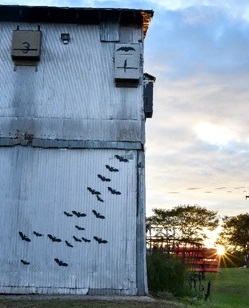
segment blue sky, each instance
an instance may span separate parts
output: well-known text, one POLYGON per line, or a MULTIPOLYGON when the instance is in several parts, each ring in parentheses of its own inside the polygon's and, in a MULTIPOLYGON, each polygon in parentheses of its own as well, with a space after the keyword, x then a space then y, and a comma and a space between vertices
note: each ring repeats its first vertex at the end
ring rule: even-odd
POLYGON ((169 208, 182 204, 197 204, 213 210, 218 210, 220 215, 235 215, 248 212, 249 201, 245 199, 245 195, 249 195, 249 122, 247 113, 249 102, 249 2, 245 0, 173 0, 121 1, 45 0, 41 1, 31 0, 16 1, 0 0, 1 4, 47 5, 58 6, 99 7, 153 9, 155 13, 145 40, 145 71, 157 77, 154 98, 154 118, 146 120, 146 168, 147 212, 150 216, 152 207, 169 208))

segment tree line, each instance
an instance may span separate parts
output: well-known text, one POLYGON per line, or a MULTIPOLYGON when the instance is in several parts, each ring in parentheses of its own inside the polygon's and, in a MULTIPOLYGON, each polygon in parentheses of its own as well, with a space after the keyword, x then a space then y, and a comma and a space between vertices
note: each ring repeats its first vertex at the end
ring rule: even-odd
POLYGON ((169 209, 153 208, 153 215, 147 218, 147 228, 152 227, 156 235, 166 239, 172 238, 177 239, 183 239, 201 244, 207 239, 207 230, 212 231, 216 229, 221 221, 221 231, 218 236, 216 243, 224 246, 226 250, 232 253, 239 252, 249 256, 249 213, 241 214, 234 216, 225 216, 220 219, 217 211, 212 211, 198 205, 182 205, 169 209))

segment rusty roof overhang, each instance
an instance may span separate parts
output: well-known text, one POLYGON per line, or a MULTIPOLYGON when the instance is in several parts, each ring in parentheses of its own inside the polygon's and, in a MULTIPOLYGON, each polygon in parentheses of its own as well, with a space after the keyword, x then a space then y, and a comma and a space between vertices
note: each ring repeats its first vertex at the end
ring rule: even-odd
POLYGON ((103 21, 112 19, 119 20, 120 24, 127 25, 139 25, 143 30, 144 38, 145 36, 154 13, 153 10, 130 9, 100 8, 83 8, 38 6, 29 6, 7 5, 0 5, 0 21, 24 22, 51 23, 92 24, 97 24, 103 21))

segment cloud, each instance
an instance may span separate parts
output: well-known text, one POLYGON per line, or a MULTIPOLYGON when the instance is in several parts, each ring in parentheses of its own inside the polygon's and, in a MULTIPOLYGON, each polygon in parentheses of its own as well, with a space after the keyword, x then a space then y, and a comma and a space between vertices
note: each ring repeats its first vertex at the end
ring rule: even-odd
MULTIPOLYGON (((228 213, 237 214, 248 210, 248 200, 243 200, 248 188, 249 152, 249 132, 248 112, 249 90, 248 86, 249 74, 249 2, 242 0, 215 1, 211 0, 184 0, 106 1, 62 1, 43 0, 43 5, 93 7, 121 7, 155 9, 155 14, 150 25, 145 41, 145 71, 157 77, 154 90, 154 111, 153 118, 146 121, 146 166, 147 214, 155 206, 168 208, 181 204, 199 204, 212 209, 218 209, 221 214, 228 213), (244 190, 234 188, 242 186, 244 190)), ((40 1, 8 1, 0 0, 1 3, 14 4, 41 5, 40 1)))
POLYGON ((212 145, 225 146, 227 146, 230 142, 235 140, 236 142, 238 139, 238 137, 235 132, 228 127, 226 127, 210 123, 205 121, 200 121, 194 128, 195 131, 198 137, 199 138, 205 142, 206 142, 212 145))
POLYGON ((151 9, 151 5, 153 5, 154 4, 149 1, 136 1, 128 0, 120 2, 119 0, 113 0, 109 1, 103 0, 44 0, 41 4, 41 1, 35 0, 0 0, 0 4, 22 5, 39 6, 47 6, 70 7, 79 7, 112 8, 126 8, 147 9, 151 9))
POLYGON ((150 46, 150 53, 154 55, 155 59, 155 68, 160 68, 160 75, 172 78, 176 78, 193 74, 202 72, 218 74, 225 74, 233 72, 237 70, 246 72, 249 68, 249 55, 246 51, 249 47, 249 38, 247 34, 249 30, 249 25, 246 21, 234 18, 232 20, 226 12, 214 7, 194 7, 175 11, 163 10, 156 13, 151 25, 149 31, 153 31, 153 35, 148 35, 145 42, 145 46, 150 46))

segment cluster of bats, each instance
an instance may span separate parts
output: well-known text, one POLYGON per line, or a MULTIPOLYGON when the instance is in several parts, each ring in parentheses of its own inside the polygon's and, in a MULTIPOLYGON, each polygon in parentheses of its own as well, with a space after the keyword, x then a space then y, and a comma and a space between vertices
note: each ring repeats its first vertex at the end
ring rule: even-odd
MULTIPOLYGON (((71 212, 64 211, 64 216, 71 217, 75 216, 79 218, 88 216, 85 213, 74 210, 71 212)), ((87 187, 87 189, 92 195, 96 196, 99 202, 105 202, 100 196, 102 193, 90 187, 87 187)), ((84 237, 80 237, 72 236, 75 242, 82 242, 89 243, 92 241, 84 237)), ((54 243, 58 242, 58 243, 63 241, 59 238, 51 234, 47 234, 47 237, 54 243)), ((98 244, 107 244, 108 241, 94 235, 93 238, 98 244)), ((22 240, 27 242, 31 242, 31 239, 26 235, 23 232, 19 231, 19 234, 22 240)), ((55 257, 54 260, 59 266, 67 267, 69 265, 67 263, 55 257)), ((111 182, 111 179, 100 174, 97 174, 98 178, 103 182, 111 182)), ((105 219, 105 216, 101 214, 95 210, 92 210, 92 212, 96 218, 101 219, 105 219)), ((121 192, 114 189, 108 186, 108 190, 111 194, 116 195, 121 195, 121 192)), ((105 165, 109 172, 119 172, 119 169, 116 168, 109 165, 105 165)), ((119 162, 128 162, 130 161, 122 156, 116 155, 115 154, 115 158, 119 160, 119 162)), ((36 237, 40 237, 44 236, 44 234, 34 231, 33 233, 36 237)), ((75 225, 75 228, 80 231, 86 230, 85 228, 77 225, 75 225)), ((20 262, 24 265, 28 265, 31 263, 27 261, 22 259, 21 258, 20 262)), ((69 247, 73 248, 74 247, 69 241, 65 240, 65 244, 69 247)))
MULTIPOLYGON (((78 238, 80 237, 72 236, 75 242, 81 242, 90 243, 91 241, 91 240, 84 237, 78 238)), ((93 239, 99 244, 107 244, 108 242, 108 241, 96 236, 93 236, 93 239)), ((31 242, 31 239, 26 235, 23 232, 19 231, 19 234, 22 240, 27 242, 31 242)), ((47 234, 47 237, 53 242, 61 242, 63 241, 59 238, 50 234, 47 234)), ((56 258, 53 260, 60 266, 68 266, 68 264, 56 258)), ((35 231, 33 231, 33 234, 38 237, 40 237, 44 236, 44 235, 35 231)), ((27 261, 22 259, 21 258, 21 263, 24 265, 28 265, 31 263, 27 261)), ((65 242, 67 246, 72 248, 74 247, 69 241, 65 240, 65 242)), ((79 230, 86 230, 83 228, 81 226, 79 230)), ((78 227, 80 226, 76 226, 74 227, 78 227)))
MULTIPOLYGON (((90 187, 87 187, 87 189, 91 194, 96 196, 97 200, 100 202, 104 202, 104 201, 100 196, 101 194, 102 193, 90 187)), ((111 182, 111 179, 100 174, 97 174, 97 177, 103 182, 111 182)), ((119 155, 115 155, 115 158, 120 162, 124 162, 126 163, 130 161, 128 159, 124 157, 119 155)), ((119 169, 109 165, 105 165, 106 169, 110 172, 119 172, 119 169)), ((121 192, 116 190, 109 186, 108 187, 108 191, 114 195, 121 195, 121 192)))

